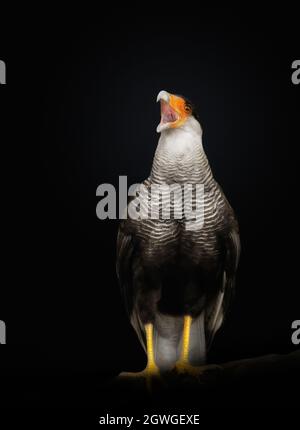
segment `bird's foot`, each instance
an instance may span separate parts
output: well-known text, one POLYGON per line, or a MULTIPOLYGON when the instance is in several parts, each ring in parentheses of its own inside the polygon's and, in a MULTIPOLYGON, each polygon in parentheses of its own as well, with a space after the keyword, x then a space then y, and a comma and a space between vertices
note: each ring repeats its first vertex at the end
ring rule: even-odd
POLYGON ((140 376, 147 378, 151 378, 160 377, 160 371, 158 367, 154 364, 150 364, 152 365, 147 365, 147 367, 141 372, 139 372, 140 376))
POLYGON ((201 366, 194 366, 187 362, 182 360, 179 360, 175 365, 175 371, 179 374, 183 375, 184 374, 195 377, 200 377, 204 372, 205 371, 203 367, 201 366))
POLYGON ((145 381, 146 386, 148 391, 152 391, 154 381, 160 380, 161 374, 159 368, 154 364, 148 364, 146 368, 143 371, 134 373, 132 372, 125 372, 121 374, 122 379, 123 378, 134 378, 139 379, 145 381))
POLYGON ((208 380, 213 380, 219 377, 223 367, 214 364, 210 365, 194 366, 189 363, 185 361, 179 360, 176 364, 173 370, 180 376, 185 377, 193 379, 199 383, 203 383, 208 380))

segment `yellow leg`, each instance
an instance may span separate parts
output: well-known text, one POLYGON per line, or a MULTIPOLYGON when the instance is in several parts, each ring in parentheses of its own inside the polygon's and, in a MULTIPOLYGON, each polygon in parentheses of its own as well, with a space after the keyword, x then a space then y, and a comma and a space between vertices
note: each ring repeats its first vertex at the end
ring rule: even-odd
POLYGON ((201 373, 201 368, 194 366, 189 363, 189 359, 190 337, 190 333, 192 320, 191 316, 188 315, 184 317, 183 336, 182 348, 180 357, 175 366, 178 373, 187 373, 191 375, 199 376, 201 373))
POLYGON ((160 373, 159 372, 159 368, 156 366, 154 357, 153 338, 153 323, 149 323, 145 325, 146 336, 147 352, 147 360, 148 358, 147 365, 145 371, 147 373, 151 375, 160 373))
POLYGON ((185 316, 184 318, 183 337, 183 341, 181 354, 180 361, 186 363, 188 363, 189 352, 190 338, 190 330, 191 326, 192 318, 191 316, 185 316))
POLYGON ((188 360, 189 356, 190 335, 190 331, 192 319, 191 316, 188 315, 184 317, 183 334, 182 348, 181 352, 180 357, 176 364, 176 370, 180 373, 185 373, 190 365, 188 360))
POLYGON ((127 372, 122 373, 122 377, 126 378, 128 377, 141 378, 145 378, 146 386, 149 391, 152 391, 152 381, 153 377, 160 376, 160 372, 158 367, 155 362, 154 356, 153 337, 153 323, 149 323, 145 325, 146 338, 147 354, 147 364, 146 368, 142 371, 137 373, 125 373, 127 372))

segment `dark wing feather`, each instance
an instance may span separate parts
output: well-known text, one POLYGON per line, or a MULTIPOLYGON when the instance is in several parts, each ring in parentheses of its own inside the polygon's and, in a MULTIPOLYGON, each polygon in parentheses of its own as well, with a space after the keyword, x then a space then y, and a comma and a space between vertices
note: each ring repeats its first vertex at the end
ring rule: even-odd
POLYGON ((134 247, 133 242, 132 235, 127 232, 126 231, 124 222, 122 222, 119 228, 117 239, 117 252, 116 269, 119 282, 121 289, 122 296, 124 300, 127 311, 130 317, 132 311, 133 305, 133 287, 132 283, 133 279, 132 267, 132 263, 134 252, 134 247))
POLYGON ((237 222, 234 226, 227 234, 223 234, 221 238, 224 248, 224 263, 222 283, 222 287, 215 300, 208 311, 206 317, 206 325, 207 341, 208 349, 211 344, 215 334, 222 324, 233 297, 235 285, 235 277, 240 255, 240 242, 237 222))
POLYGON ((235 277, 239 261, 240 253, 240 240, 239 235, 238 228, 230 231, 228 235, 225 239, 226 249, 225 263, 224 268, 224 272, 226 276, 226 280, 223 286, 225 294, 224 299, 223 308, 224 312, 227 310, 231 300, 230 300, 234 292, 235 282, 235 277))
POLYGON ((126 228, 126 223, 125 221, 121 223, 118 233, 117 242, 117 257, 116 268, 122 295, 125 303, 126 309, 132 325, 133 326, 144 349, 146 350, 145 331, 134 305, 135 294, 134 287, 134 271, 139 263, 136 254, 136 245, 134 239, 134 234, 129 232, 126 228))
MULTIPOLYGON (((145 329, 136 310, 135 303, 136 291, 135 293, 134 279, 142 268, 139 260, 137 243, 136 238, 137 230, 137 224, 128 219, 122 221, 119 228, 117 240, 117 254, 116 269, 122 294, 131 323, 134 328, 143 347, 146 351, 145 329)), ((149 187, 150 183, 149 178, 142 182, 142 186, 149 187)), ((128 204, 132 201, 134 197, 130 197, 128 204)), ((139 192, 139 186, 136 191, 139 192)))

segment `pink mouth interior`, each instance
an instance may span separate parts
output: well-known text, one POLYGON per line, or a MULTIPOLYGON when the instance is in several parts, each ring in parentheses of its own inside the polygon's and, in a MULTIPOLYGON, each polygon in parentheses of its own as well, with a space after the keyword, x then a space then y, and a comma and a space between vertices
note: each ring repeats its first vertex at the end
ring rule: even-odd
POLYGON ((178 119, 178 115, 177 114, 171 107, 168 103, 163 100, 161 100, 161 124, 169 123, 174 122, 178 119))

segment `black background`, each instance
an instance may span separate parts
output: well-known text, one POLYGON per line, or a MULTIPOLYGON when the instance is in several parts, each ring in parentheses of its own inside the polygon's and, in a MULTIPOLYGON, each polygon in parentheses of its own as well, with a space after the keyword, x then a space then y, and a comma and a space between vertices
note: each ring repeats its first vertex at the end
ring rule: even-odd
POLYGON ((267 13, 252 9, 235 10, 201 8, 196 12, 190 3, 183 12, 175 14, 158 9, 150 11, 117 9, 112 13, 82 14, 80 19, 44 11, 24 11, 6 21, 2 15, 0 57, 7 62, 7 85, 0 87, 1 106, 2 190, 4 220, 2 224, 4 269, 1 289, 0 318, 7 323, 7 346, 1 349, 1 374, 13 394, 6 394, 6 400, 33 406, 43 404, 94 404, 101 384, 123 370, 139 370, 145 366, 145 357, 124 310, 115 273, 115 246, 118 220, 99 221, 96 217, 96 188, 102 182, 118 185, 118 175, 128 175, 128 184, 142 181, 149 173, 158 137, 155 130, 159 120, 159 109, 154 100, 161 89, 185 95, 198 107, 205 149, 215 175, 236 212, 240 223, 242 248, 235 300, 225 324, 216 337, 209 356, 209 362, 221 362, 273 353, 286 353, 296 349, 291 342, 291 322, 299 318, 297 190, 299 129, 299 87, 291 83, 291 63, 300 56, 295 13, 291 10, 272 10, 267 13))

